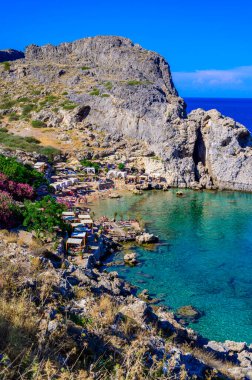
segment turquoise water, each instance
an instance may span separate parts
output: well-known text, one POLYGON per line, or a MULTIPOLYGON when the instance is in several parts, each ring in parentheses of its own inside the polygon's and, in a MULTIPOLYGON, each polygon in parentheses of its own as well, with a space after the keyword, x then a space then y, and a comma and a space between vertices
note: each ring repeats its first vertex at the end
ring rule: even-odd
MULTIPOLYGON (((124 217, 141 216, 150 232, 159 235, 161 242, 154 250, 148 250, 139 247, 135 249, 140 260, 140 265, 132 268, 121 266, 109 268, 118 271, 120 275, 142 289, 146 288, 155 296, 163 299, 163 303, 170 306, 174 310, 181 306, 191 304, 206 313, 198 322, 190 326, 207 338, 222 341, 227 339, 252 343, 252 194, 233 192, 202 192, 184 191, 186 196, 182 198, 176 197, 176 190, 171 190, 167 192, 147 192, 142 196, 128 196, 118 199, 100 200, 93 208, 97 215, 108 215, 113 216, 114 212, 123 213, 124 217)), ((120 255, 112 258, 119 259, 120 255)))

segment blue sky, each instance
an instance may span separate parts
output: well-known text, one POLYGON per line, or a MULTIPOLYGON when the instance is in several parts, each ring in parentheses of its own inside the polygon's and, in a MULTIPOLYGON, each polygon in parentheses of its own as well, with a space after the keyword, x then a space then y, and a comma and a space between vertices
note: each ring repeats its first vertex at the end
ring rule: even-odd
POLYGON ((127 37, 147 48, 158 52, 164 56, 170 64, 175 83, 181 96, 240 97, 252 97, 252 51, 251 47, 252 35, 251 19, 252 15, 252 0, 244 0, 130 0, 124 1, 106 0, 39 0, 14 0, 10 2, 1 2, 1 20, 0 49, 10 48, 23 49, 30 43, 41 44, 49 43, 56 44, 85 37, 99 35, 119 35, 127 37))

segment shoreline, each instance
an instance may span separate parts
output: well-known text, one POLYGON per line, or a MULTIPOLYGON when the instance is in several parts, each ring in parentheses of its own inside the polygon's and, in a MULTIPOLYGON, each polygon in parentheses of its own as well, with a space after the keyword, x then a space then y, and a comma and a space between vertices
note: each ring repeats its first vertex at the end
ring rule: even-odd
MULTIPOLYGON (((171 307, 168 302, 167 304, 163 304, 162 302, 157 304, 159 305, 157 306, 162 306, 167 307, 175 312, 177 309, 177 307, 171 307)), ((115 258, 115 262, 113 265, 114 258, 112 262, 109 261, 109 268, 112 268, 117 266, 117 261, 115 258)), ((131 243, 133 244, 129 243, 130 247, 129 249, 131 250, 131 247, 134 251, 134 248, 140 246, 134 242, 131 243)), ((147 232, 152 233, 151 224, 148 227, 147 232)), ((137 286, 138 288, 138 284, 130 280, 130 282, 133 286, 137 286)), ((224 337, 223 340, 213 339, 216 341, 222 343, 226 340, 225 339, 224 337)), ((220 191, 214 190, 215 191, 210 190, 209 192, 207 189, 207 192, 213 193, 217 193, 220 191)), ((158 293, 152 292, 154 298, 158 297, 158 293)), ((120 194, 126 194, 130 195, 130 193, 126 191, 125 193, 125 191, 120 194)), ((231 194, 235 192, 232 191, 224 191, 231 194)), ((106 271, 106 259, 108 258, 105 258, 105 263, 104 268, 106 271)), ((158 243, 155 243, 154 246, 158 246, 158 243)), ((143 247, 148 250, 148 246, 143 247)), ((140 292, 144 289, 140 288, 139 291, 140 292)), ((239 340, 238 340, 234 340, 232 341, 239 342, 239 340)), ((148 284, 147 286, 144 286, 144 288, 148 288, 148 284)), ((183 326, 188 326, 188 324, 184 324, 183 326)), ((124 247, 123 249, 122 247, 122 251, 125 251, 124 247)), ((123 259, 119 261, 123 263, 123 259)), ((194 328, 191 324, 191 328, 193 329, 194 328)), ((125 266, 125 263, 121 265, 125 266)), ((127 267, 130 268, 130 266, 126 266, 127 267)), ((172 189, 170 190, 174 190, 176 189, 172 189)), ((188 189, 189 191, 192 189, 188 189)), ((119 276, 121 276, 120 273, 119 276)), ((127 247, 126 250, 127 252, 127 247)))

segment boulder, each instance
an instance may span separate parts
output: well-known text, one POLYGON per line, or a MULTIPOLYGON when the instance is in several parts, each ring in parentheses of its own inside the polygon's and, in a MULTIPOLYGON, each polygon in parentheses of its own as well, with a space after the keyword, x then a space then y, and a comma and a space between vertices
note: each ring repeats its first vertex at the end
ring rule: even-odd
POLYGON ((137 264, 138 262, 136 257, 136 253, 132 252, 125 254, 124 257, 124 261, 125 263, 130 265, 133 266, 137 264))
POLYGON ((136 239, 137 243, 140 244, 150 244, 158 242, 158 237, 152 234, 147 233, 143 233, 143 234, 137 236, 136 239))
POLYGON ((201 312, 196 308, 190 305, 185 305, 187 306, 183 306, 178 309, 177 312, 178 317, 179 317, 186 320, 187 321, 194 321, 198 319, 202 316, 202 312, 201 312))

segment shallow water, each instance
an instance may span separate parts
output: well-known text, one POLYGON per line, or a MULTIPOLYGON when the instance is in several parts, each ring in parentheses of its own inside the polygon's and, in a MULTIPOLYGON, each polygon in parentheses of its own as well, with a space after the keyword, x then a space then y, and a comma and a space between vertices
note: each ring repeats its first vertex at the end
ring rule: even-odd
MULTIPOLYGON (((142 289, 146 288, 157 297, 162 298, 164 304, 168 305, 174 310, 181 306, 190 304, 205 312, 204 316, 196 323, 190 326, 207 338, 222 341, 227 339, 252 343, 252 194, 233 192, 195 192, 188 190, 183 192, 187 195, 183 198, 176 197, 176 190, 147 192, 142 196, 127 195, 119 199, 100 200, 92 209, 99 215, 108 215, 113 216, 115 211, 127 217, 141 218, 146 222, 147 228, 150 232, 159 235, 162 243, 152 250, 147 250, 143 248, 134 248, 140 260, 140 266, 129 268, 123 266, 113 267, 109 270, 117 270, 119 274, 142 289)), ((119 255, 112 259, 119 259, 119 255)))

